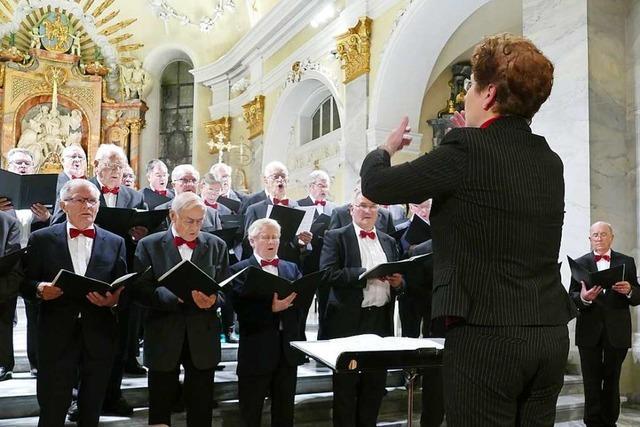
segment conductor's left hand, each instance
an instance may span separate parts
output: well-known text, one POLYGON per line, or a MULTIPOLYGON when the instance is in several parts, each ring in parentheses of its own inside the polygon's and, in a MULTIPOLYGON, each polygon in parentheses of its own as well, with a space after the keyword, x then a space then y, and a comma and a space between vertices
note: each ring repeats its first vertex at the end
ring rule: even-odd
POLYGON ((385 144, 380 147, 387 151, 392 157, 395 153, 411 143, 412 138, 409 134, 411 128, 409 125, 409 120, 407 116, 402 118, 399 126, 391 132, 385 144))
POLYGON ((199 309, 206 309, 204 310, 211 308, 215 304, 217 296, 215 293, 208 296, 202 292, 196 290, 192 290, 191 294, 194 302, 199 309))

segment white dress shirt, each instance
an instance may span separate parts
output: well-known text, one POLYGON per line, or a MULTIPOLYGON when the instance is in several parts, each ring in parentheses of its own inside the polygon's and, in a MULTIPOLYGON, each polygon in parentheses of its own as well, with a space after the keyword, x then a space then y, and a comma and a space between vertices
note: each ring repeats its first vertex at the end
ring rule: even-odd
MULTIPOLYGON (((378 238, 375 228, 372 230, 376 235, 376 239, 364 238, 360 237, 360 231, 363 230, 354 223, 353 224, 360 251, 361 263, 362 267, 368 269, 377 265, 388 261, 385 253, 378 238)), ((388 282, 377 279, 367 279, 366 287, 363 290, 363 300, 361 306, 363 308, 372 306, 381 307, 390 302, 390 286, 388 282)))
MULTIPOLYGON (((191 260, 191 259, 194 249, 191 249, 188 245, 184 244, 183 245, 177 246, 178 252, 179 252, 182 259, 183 260, 191 260)), ((182 237, 177 232, 173 224, 171 229, 174 237, 182 237)))
POLYGON ((117 194, 109 193, 102 193, 102 187, 105 185, 100 182, 99 178, 96 177, 98 183, 100 187, 99 189, 101 192, 105 200, 106 204, 106 206, 111 208, 116 207, 117 199, 117 194))
POLYGON ((29 238, 31 231, 31 225, 34 217, 33 212, 29 209, 21 209, 19 210, 15 210, 16 216, 19 222, 20 234, 20 245, 22 249, 27 246, 29 238))
MULTIPOLYGON (((279 276, 278 271, 278 267, 271 265, 266 265, 260 267, 265 271, 276 276, 279 276)), ((254 253, 254 257, 255 257, 259 265, 260 265, 263 258, 262 258, 258 255, 254 253)))
MULTIPOLYGON (((94 239, 85 236, 81 234, 72 239, 69 234, 69 230, 72 228, 77 228, 67 221, 67 239, 69 252, 71 257, 74 271, 74 273, 83 276, 85 275, 90 260, 94 239)), ((93 230, 93 226, 89 228, 93 230)))

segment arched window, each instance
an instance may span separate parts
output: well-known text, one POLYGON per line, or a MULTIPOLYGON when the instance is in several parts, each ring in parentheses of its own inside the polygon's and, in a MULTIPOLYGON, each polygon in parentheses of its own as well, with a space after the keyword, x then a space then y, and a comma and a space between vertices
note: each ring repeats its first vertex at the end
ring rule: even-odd
POLYGON ((185 61, 176 61, 169 64, 162 73, 161 86, 161 100, 159 158, 166 163, 170 171, 178 164, 192 163, 192 132, 194 85, 193 76, 189 71, 193 66, 185 61))
POLYGON ((312 117, 311 128, 311 140, 315 140, 340 128, 341 126, 337 105, 333 96, 329 96, 319 105, 312 117))

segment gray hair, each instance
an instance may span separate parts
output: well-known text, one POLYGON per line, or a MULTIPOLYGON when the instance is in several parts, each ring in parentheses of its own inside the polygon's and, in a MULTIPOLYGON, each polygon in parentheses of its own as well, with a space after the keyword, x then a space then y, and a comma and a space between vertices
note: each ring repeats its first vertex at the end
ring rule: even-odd
POLYGON ((34 158, 34 157, 31 151, 28 150, 23 148, 14 148, 10 150, 9 150, 7 154, 7 159, 10 163, 12 157, 17 154, 22 154, 26 155, 30 157, 33 162, 34 158))
POLYGON ((229 173, 230 176, 232 172, 232 167, 224 163, 220 162, 212 165, 209 171, 209 173, 214 174, 216 177, 218 174, 218 170, 223 169, 227 169, 229 173))
POLYGON ((94 160, 96 161, 100 161, 111 156, 116 155, 122 159, 126 163, 128 163, 128 160, 122 148, 114 144, 101 144, 98 148, 95 155, 94 160))
POLYGON ((184 192, 177 195, 173 200, 171 206, 171 210, 179 215, 182 210, 192 208, 198 206, 204 211, 206 211, 206 206, 203 200, 199 196, 192 192, 184 192))
POLYGON ((358 185, 354 187, 352 195, 352 200, 351 205, 356 204, 358 198, 362 196, 363 196, 361 187, 362 186, 358 185))
POLYGON ((100 192, 96 186, 92 183, 84 179, 73 179, 66 182, 63 186, 60 191, 60 201, 68 201, 72 193, 81 187, 85 187, 89 189, 93 197, 95 197, 98 201, 100 198, 100 192))
POLYGON ((200 182, 201 185, 211 185, 218 184, 222 185, 222 183, 216 179, 216 178, 213 173, 206 173, 202 178, 200 182))
POLYGON ((198 180, 200 179, 200 175, 193 165, 189 164, 182 164, 176 166, 173 170, 171 174, 171 181, 175 181, 183 177, 185 174, 190 173, 198 180))
POLYGON ((265 166, 264 171, 264 177, 270 176, 272 171, 278 169, 278 170, 282 170, 287 173, 288 176, 289 172, 287 168, 282 162, 276 161, 272 161, 265 166))
POLYGON ((165 169, 169 170, 168 169, 166 165, 162 160, 158 159, 152 159, 147 163, 146 168, 146 175, 150 174, 157 165, 162 165, 165 169))
POLYGON ((65 147, 62 152, 62 157, 66 157, 70 155, 72 151, 73 152, 77 152, 75 151, 82 153, 83 156, 86 161, 86 154, 84 150, 80 145, 76 144, 72 144, 65 147))
POLYGON ((279 236, 281 232, 281 227, 278 222, 270 218, 263 218, 255 221, 249 226, 247 234, 250 239, 255 239, 265 227, 274 227, 277 231, 279 236))
POLYGON ((313 170, 309 175, 307 179, 307 186, 310 186, 321 180, 330 183, 330 178, 327 172, 326 172, 322 170, 313 170))

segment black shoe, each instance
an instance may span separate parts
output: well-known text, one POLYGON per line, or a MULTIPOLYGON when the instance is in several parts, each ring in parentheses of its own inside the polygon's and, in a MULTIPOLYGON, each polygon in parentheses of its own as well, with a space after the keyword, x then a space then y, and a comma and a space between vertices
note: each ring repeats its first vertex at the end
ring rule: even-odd
POLYGON ((31 367, 30 372, 31 377, 36 378, 37 378, 38 373, 38 369, 36 368, 32 368, 31 367))
POLYGON ((136 361, 129 363, 125 364, 124 369, 124 373, 131 375, 135 375, 140 376, 145 375, 147 374, 147 370, 142 366, 136 361))
POLYGON ((237 343, 239 342, 236 335, 235 337, 233 333, 227 333, 229 334, 225 334, 225 342, 228 343, 237 343))
POLYGON ((112 403, 104 403, 102 410, 102 414, 109 415, 113 415, 123 417, 131 417, 133 414, 133 409, 131 405, 121 396, 118 400, 112 403))
POLYGON ((4 367, 0 367, 0 381, 4 381, 12 379, 12 371, 4 367))
POLYGON ((217 364, 219 365, 216 365, 215 370, 217 371, 221 371, 225 369, 225 365, 221 364, 217 364))
POLYGON ((78 410, 77 400, 73 399, 75 400, 72 400, 71 404, 67 412, 67 417, 70 422, 77 422, 79 417, 79 408, 78 410))

